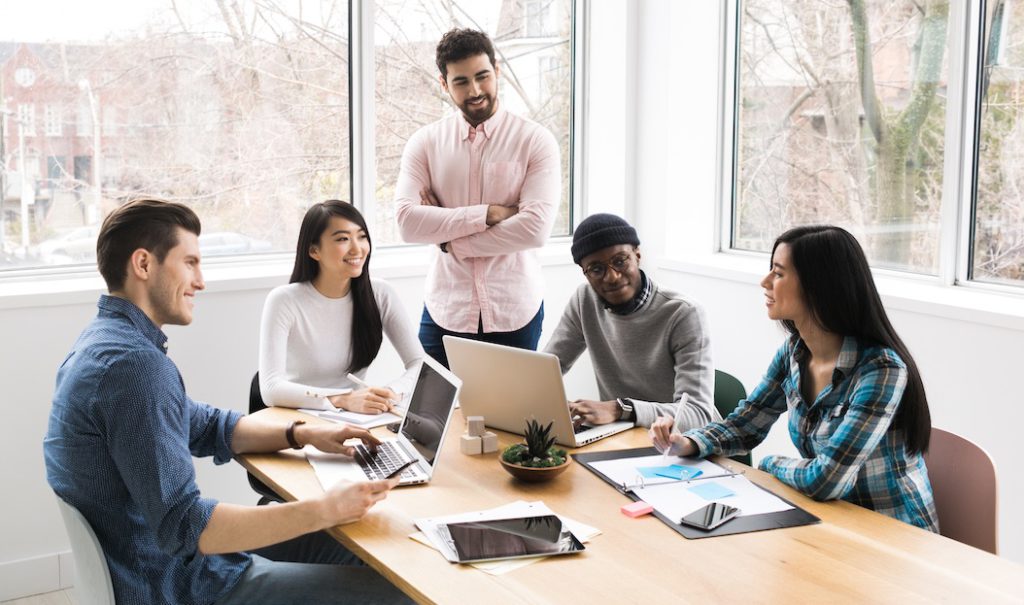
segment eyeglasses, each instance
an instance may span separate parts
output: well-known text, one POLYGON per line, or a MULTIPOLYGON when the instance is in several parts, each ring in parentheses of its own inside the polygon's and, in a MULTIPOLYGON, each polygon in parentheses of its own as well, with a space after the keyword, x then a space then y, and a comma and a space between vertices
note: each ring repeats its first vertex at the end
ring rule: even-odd
POLYGON ((599 280, 604 278, 609 269, 614 270, 619 276, 631 267, 634 256, 628 252, 617 255, 606 262, 595 262, 591 264, 583 270, 584 275, 590 279, 599 280))

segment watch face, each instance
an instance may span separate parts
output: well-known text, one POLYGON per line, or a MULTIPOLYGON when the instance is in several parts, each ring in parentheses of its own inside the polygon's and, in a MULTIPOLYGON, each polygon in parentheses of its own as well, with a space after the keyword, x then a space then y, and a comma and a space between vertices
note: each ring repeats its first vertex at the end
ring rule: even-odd
POLYGON ((28 67, 20 67, 15 72, 15 79, 16 83, 23 87, 30 87, 35 82, 36 76, 34 70, 28 67))

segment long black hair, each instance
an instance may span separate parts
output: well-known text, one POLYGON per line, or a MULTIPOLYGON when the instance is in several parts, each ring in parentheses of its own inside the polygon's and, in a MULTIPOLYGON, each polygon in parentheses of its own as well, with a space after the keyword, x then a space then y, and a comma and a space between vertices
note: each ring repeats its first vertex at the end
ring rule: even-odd
MULTIPOLYGON (((793 228, 782 234, 775 242, 772 253, 783 243, 789 246, 793 266, 799 278, 806 304, 819 326, 832 333, 854 337, 867 344, 884 346, 895 351, 907 366, 908 380, 892 426, 904 432, 907 451, 914 453, 927 452, 931 429, 930 413, 920 373, 909 351, 890 323, 875 285, 865 254, 854 236, 840 227, 819 225, 793 228)), ((783 320, 783 324, 790 334, 799 334, 793 321, 783 320)))
POLYGON ((383 329, 380 311, 373 292, 370 274, 370 255, 372 251, 372 242, 364 217, 355 207, 346 202, 338 200, 329 200, 312 205, 307 211, 301 225, 297 243, 294 267, 289 283, 312 281, 320 272, 319 262, 309 255, 313 245, 319 245, 321 238, 326 231, 331 217, 336 216, 356 224, 365 232, 370 248, 363 265, 363 270, 360 276, 351 280, 351 292, 353 297, 352 340, 352 353, 350 366, 347 371, 352 372, 369 366, 378 354, 383 338, 383 329))

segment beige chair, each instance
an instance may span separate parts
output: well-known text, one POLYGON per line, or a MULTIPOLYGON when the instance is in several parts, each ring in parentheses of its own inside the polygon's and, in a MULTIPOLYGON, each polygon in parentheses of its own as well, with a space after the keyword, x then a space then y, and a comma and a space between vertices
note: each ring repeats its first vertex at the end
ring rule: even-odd
POLYGON ((75 570, 74 594, 77 605, 115 605, 111 579, 105 556, 95 533, 83 515, 74 507, 58 497, 57 501, 71 544, 75 570))
POLYGON ((997 555, 997 482, 994 462, 982 448, 970 441, 952 433, 934 427, 931 432, 929 451, 924 456, 935 500, 942 535, 997 555))

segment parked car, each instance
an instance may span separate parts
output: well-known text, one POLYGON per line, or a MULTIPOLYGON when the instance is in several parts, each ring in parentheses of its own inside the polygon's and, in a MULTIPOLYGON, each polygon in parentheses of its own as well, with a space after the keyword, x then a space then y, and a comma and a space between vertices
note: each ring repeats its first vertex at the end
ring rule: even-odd
POLYGON ((96 248, 99 226, 95 225, 76 228, 56 237, 43 241, 34 248, 34 255, 47 264, 62 264, 88 262, 95 261, 96 248))
POLYGON ((235 232, 215 232, 207 233, 203 232, 198 239, 201 253, 205 256, 218 256, 259 252, 270 252, 274 247, 269 241, 257 239, 235 232))

